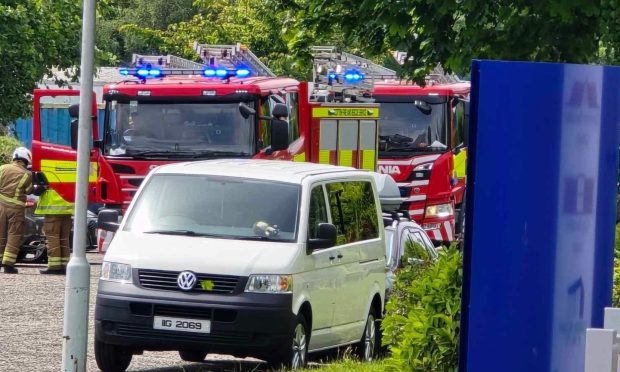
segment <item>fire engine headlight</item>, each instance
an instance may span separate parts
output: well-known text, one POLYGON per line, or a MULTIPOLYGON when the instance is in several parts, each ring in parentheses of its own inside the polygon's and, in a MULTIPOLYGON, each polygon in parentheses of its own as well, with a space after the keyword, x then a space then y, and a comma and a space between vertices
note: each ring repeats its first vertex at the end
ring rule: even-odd
POLYGON ((417 166, 412 170, 416 171, 430 171, 432 168, 434 163, 430 162, 432 163, 427 163, 421 164, 417 166))
POLYGON ((117 263, 104 261, 102 265, 101 274, 101 280, 111 281, 123 283, 132 283, 131 275, 132 271, 130 265, 126 264, 117 263))
POLYGON ((250 275, 245 291, 247 292, 260 293, 291 293, 293 280, 291 275, 250 275))
POLYGON ((453 215, 453 211, 452 204, 440 204, 438 205, 431 205, 426 208, 425 217, 430 218, 445 218, 453 215))

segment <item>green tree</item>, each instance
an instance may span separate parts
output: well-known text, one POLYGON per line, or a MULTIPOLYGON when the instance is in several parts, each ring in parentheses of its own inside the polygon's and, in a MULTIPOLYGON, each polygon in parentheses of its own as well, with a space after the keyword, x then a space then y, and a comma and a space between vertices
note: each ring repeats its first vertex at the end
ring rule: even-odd
POLYGON ((448 71, 467 72, 472 58, 483 58, 540 61, 552 61, 585 63, 597 60, 601 35, 600 2, 581 0, 566 1, 560 0, 522 1, 453 0, 449 1, 418 0, 284 0, 282 6, 295 12, 297 39, 301 40, 323 29, 335 29, 343 35, 348 45, 358 45, 371 55, 381 55, 390 50, 406 51, 409 57, 402 69, 407 76, 420 79, 440 62, 448 71))
POLYGON ((0 70, 0 91, 2 95, 0 102, 0 125, 4 126, 16 119, 28 115, 31 110, 29 95, 43 76, 50 73, 52 67, 65 68, 75 65, 79 59, 81 26, 81 0, 5 0, 0 3, 0 59, 2 66, 0 70))

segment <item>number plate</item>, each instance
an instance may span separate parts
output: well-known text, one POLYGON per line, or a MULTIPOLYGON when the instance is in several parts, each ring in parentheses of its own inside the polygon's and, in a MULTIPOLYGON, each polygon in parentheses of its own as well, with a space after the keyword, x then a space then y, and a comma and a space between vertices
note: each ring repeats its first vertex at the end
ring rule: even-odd
POLYGON ((154 329, 165 330, 200 333, 210 333, 211 329, 211 324, 210 320, 204 320, 190 319, 169 317, 155 316, 154 319, 154 329))

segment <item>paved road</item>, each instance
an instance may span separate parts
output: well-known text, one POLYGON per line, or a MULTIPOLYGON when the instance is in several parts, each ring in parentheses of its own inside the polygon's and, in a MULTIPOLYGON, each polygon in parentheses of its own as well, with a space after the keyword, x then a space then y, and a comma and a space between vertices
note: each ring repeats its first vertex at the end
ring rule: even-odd
MULTIPOLYGON (((62 334, 65 276, 40 276, 37 271, 44 266, 19 266, 20 275, 9 275, 0 273, 0 371, 19 371, 56 372, 60 369, 62 354, 62 334)), ((130 367, 130 371, 177 372, 200 372, 204 371, 223 372, 233 371, 244 372, 265 370, 264 365, 253 360, 242 360, 216 355, 209 355, 205 364, 192 364, 182 361, 176 352, 145 352, 144 355, 135 356, 130 367)), ((88 257, 91 267, 90 332, 88 351, 88 371, 98 371, 94 357, 92 332, 94 309, 94 301, 100 269, 101 255, 89 252, 88 257)))

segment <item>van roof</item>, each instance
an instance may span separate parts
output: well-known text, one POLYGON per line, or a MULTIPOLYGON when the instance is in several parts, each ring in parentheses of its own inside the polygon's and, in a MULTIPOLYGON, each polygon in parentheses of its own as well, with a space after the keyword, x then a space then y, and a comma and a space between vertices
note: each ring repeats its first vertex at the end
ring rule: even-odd
POLYGON ((178 174, 207 175, 215 175, 266 180, 271 180, 280 182, 297 183, 301 183, 303 179, 309 176, 314 176, 328 174, 332 175, 337 174, 367 174, 367 172, 348 167, 301 162, 270 160, 242 159, 218 159, 216 160, 210 160, 169 164, 156 168, 153 173, 178 174))

